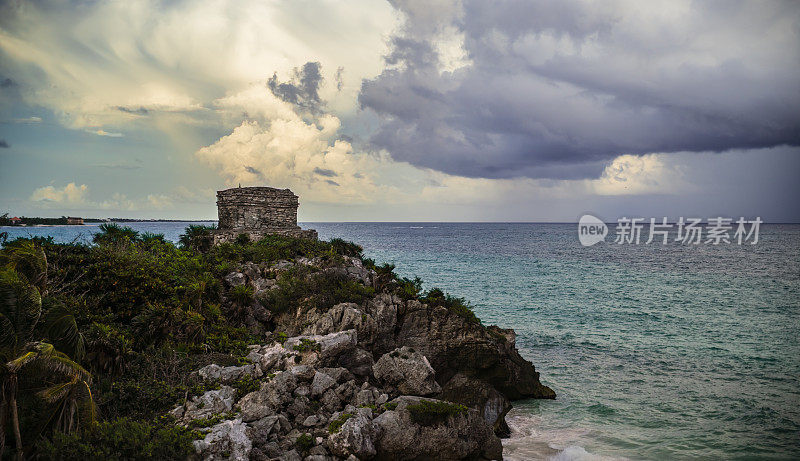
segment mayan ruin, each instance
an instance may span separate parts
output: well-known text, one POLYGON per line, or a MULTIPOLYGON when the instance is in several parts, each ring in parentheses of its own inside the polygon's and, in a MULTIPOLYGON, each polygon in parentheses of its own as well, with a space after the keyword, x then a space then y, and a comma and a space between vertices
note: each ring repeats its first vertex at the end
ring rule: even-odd
POLYGON ((247 234, 251 241, 257 241, 268 235, 274 234, 313 239, 317 239, 317 231, 301 229, 297 224, 297 209, 299 204, 298 197, 288 189, 279 189, 268 187, 238 187, 217 191, 218 221, 218 229, 214 234, 214 244, 235 240, 241 234, 247 234))

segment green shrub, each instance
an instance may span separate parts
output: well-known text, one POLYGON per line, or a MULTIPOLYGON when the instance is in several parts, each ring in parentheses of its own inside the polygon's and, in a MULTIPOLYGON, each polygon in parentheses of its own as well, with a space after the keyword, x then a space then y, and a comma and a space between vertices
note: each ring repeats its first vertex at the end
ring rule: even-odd
POLYGON ((425 426, 429 426, 445 422, 449 417, 461 414, 466 414, 468 410, 466 406, 440 401, 422 400, 418 403, 408 405, 406 408, 410 413, 412 420, 418 424, 425 426))
POLYGON ((115 245, 136 242, 139 238, 139 233, 128 226, 122 227, 115 223, 100 224, 99 229, 101 231, 93 235, 93 242, 100 245, 115 245))
POLYGON ((258 379, 253 377, 249 375, 247 375, 230 384, 230 386, 236 389, 239 397, 241 397, 252 392, 259 390, 261 383, 258 379))
POLYGON ((202 252, 207 252, 212 247, 213 239, 212 232, 216 229, 215 226, 191 225, 185 229, 184 233, 179 236, 179 243, 182 248, 202 252))
POLYGON ((422 291, 422 286, 423 282, 418 276, 413 279, 405 278, 401 278, 397 280, 398 286, 398 294, 402 299, 406 300, 417 299, 422 291))
POLYGON ((206 428, 214 426, 221 422, 226 420, 233 419, 235 415, 233 412, 227 412, 205 418, 197 419, 190 422, 189 426, 193 428, 206 428))
POLYGON ((329 433, 333 434, 338 432, 346 421, 354 415, 350 413, 344 413, 334 420, 330 422, 328 427, 329 433))
POLYGON ((440 288, 433 288, 427 292, 425 296, 420 300, 432 306, 439 306, 447 308, 450 311, 463 318, 470 323, 480 324, 480 321, 474 313, 466 301, 462 298, 454 297, 445 293, 440 288))
POLYGON ((127 418, 121 418, 111 421, 98 423, 93 429, 72 434, 56 433, 51 440, 42 440, 37 446, 39 458, 55 460, 95 460, 99 461, 122 460, 184 460, 194 454, 192 441, 202 436, 198 432, 172 424, 169 420, 154 422, 133 421, 127 418))
POLYGON ((305 433, 300 435, 295 442, 295 445, 302 454, 306 452, 315 446, 315 441, 313 436, 309 433, 305 433))
POLYGON ((261 301, 271 312, 277 314, 284 313, 299 306, 312 307, 322 310, 326 310, 335 305, 344 302, 351 302, 359 304, 375 295, 374 289, 359 283, 339 273, 333 272, 318 272, 312 273, 307 267, 296 267, 281 274, 277 281, 277 288, 269 291, 261 301))
POLYGON ((249 234, 243 233, 239 233, 235 239, 235 243, 238 245, 244 245, 249 244, 251 240, 249 234))
POLYGON ((230 292, 231 298, 238 304, 243 306, 248 304, 252 302, 254 298, 254 287, 247 285, 239 285, 232 288, 230 292))
POLYGON ((329 241, 330 246, 337 254, 345 256, 356 257, 362 256, 363 248, 359 245, 349 241, 346 241, 340 238, 334 238, 329 241))
POLYGON ((383 405, 383 408, 388 411, 392 411, 396 409, 398 405, 398 403, 396 402, 388 402, 383 405))
POLYGON ((316 341, 304 338, 300 338, 300 344, 298 344, 293 346, 293 350, 301 352, 314 351, 320 351, 320 345, 316 341))
POLYGON ((107 416, 124 416, 139 419, 151 419, 183 402, 185 398, 202 394, 206 391, 218 388, 220 384, 200 381, 186 384, 174 384, 166 381, 139 376, 135 378, 128 377, 109 382, 100 383, 104 391, 99 397, 102 413, 107 416))

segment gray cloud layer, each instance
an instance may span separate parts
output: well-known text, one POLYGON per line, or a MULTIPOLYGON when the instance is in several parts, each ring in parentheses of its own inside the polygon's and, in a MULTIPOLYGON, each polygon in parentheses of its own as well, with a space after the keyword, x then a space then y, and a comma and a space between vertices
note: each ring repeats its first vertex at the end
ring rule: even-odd
POLYGON ((299 108, 314 112, 319 111, 323 103, 319 94, 319 89, 323 79, 321 71, 321 64, 318 62, 307 62, 301 69, 295 68, 293 77, 289 82, 279 83, 276 72, 267 82, 268 88, 278 97, 284 101, 292 104, 299 108))
POLYGON ((689 3, 546 1, 507 0, 500 2, 465 0, 462 5, 430 7, 400 0, 394 5, 407 16, 404 28, 391 39, 391 51, 386 58, 387 68, 377 78, 363 82, 359 99, 361 106, 382 116, 382 125, 371 140, 378 147, 387 149, 395 159, 453 174, 478 177, 578 178, 596 176, 604 164, 617 155, 685 151, 716 151, 800 144, 800 6, 792 1, 747 2, 699 1, 689 3), (468 64, 450 70, 442 68, 441 38, 461 34, 468 64))

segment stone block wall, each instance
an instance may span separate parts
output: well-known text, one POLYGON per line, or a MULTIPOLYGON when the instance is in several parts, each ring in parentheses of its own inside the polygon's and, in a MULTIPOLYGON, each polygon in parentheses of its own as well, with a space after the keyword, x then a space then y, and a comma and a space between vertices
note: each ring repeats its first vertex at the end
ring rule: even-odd
POLYGON ((215 244, 234 239, 240 234, 248 234, 252 240, 257 240, 271 234, 286 235, 305 238, 317 238, 316 231, 301 229, 297 224, 298 197, 288 189, 279 189, 267 187, 238 187, 217 192, 218 217, 219 223, 214 238, 215 244))

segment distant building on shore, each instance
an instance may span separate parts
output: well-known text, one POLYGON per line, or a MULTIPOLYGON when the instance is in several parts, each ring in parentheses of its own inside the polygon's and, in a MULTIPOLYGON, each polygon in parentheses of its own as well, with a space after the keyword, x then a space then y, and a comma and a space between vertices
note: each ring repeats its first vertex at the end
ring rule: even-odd
POLYGON ((214 233, 214 244, 234 240, 241 234, 247 234, 251 241, 259 240, 265 236, 274 234, 313 239, 317 239, 317 232, 313 230, 303 230, 297 224, 297 209, 299 204, 298 197, 288 189, 279 189, 268 187, 238 187, 217 192, 218 217, 219 221, 218 228, 214 233))
POLYGON ((84 222, 83 218, 79 217, 67 217, 67 224, 70 225, 82 225, 85 223, 84 222))
POLYGON ((11 225, 19 225, 22 223, 22 219, 18 217, 15 216, 15 217, 10 218, 11 225))

